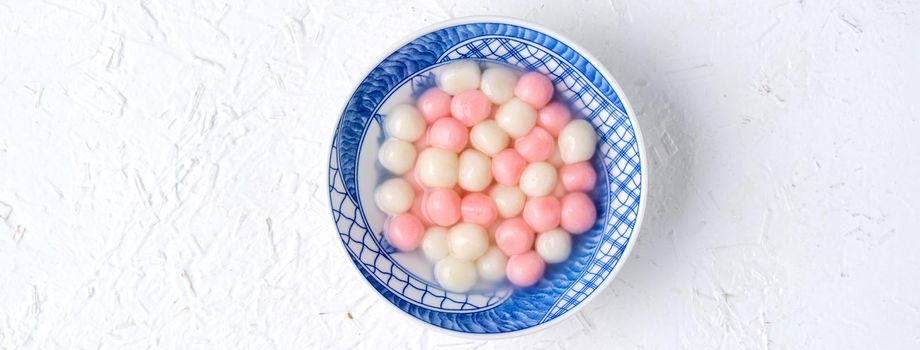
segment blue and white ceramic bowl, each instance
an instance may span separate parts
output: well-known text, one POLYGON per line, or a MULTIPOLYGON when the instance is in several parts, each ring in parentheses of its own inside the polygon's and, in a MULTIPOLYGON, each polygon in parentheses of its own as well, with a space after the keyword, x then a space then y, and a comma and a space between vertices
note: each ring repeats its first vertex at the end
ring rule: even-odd
POLYGON ((362 80, 347 102, 336 128, 330 152, 328 186, 333 217, 343 247, 361 275, 383 299, 415 320, 453 334, 478 337, 515 335, 544 328, 569 316, 585 305, 613 279, 634 245, 646 203, 647 171, 642 143, 634 113, 618 85, 596 59, 571 41, 540 26, 508 18, 476 17, 443 22, 414 34, 387 54, 362 80), (568 103, 574 114, 587 119, 594 125, 600 140, 593 163, 598 173, 598 184, 592 196, 598 209, 598 220, 590 232, 574 237, 572 254, 566 262, 549 266, 542 280, 532 287, 520 289, 507 286, 477 290, 464 294, 447 292, 434 280, 431 265, 417 252, 399 253, 386 242, 382 234, 386 215, 376 208, 372 197, 376 185, 389 175, 376 163, 376 154, 382 139, 381 116, 396 104, 409 102, 434 83, 437 70, 449 61, 476 59, 483 65, 502 64, 542 73, 552 78, 556 89, 556 99, 568 103))

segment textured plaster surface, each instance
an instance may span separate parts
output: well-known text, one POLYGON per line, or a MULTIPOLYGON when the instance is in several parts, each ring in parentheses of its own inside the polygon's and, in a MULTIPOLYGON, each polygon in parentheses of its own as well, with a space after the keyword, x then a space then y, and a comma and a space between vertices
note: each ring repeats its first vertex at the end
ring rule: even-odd
POLYGON ((466 1, 455 4, 444 1, 122 1, 0 0, 0 348, 372 348, 589 348, 603 344, 623 348, 765 349, 770 348, 920 348, 920 143, 920 4, 910 1, 466 1), (582 311, 550 329, 524 337, 488 342, 456 338, 427 330, 396 313, 367 288, 342 255, 328 211, 325 163, 334 122, 353 85, 391 44, 420 27, 449 18, 477 14, 516 16, 554 29, 588 48, 618 79, 638 114, 651 170, 649 204, 639 242, 616 281, 582 311))

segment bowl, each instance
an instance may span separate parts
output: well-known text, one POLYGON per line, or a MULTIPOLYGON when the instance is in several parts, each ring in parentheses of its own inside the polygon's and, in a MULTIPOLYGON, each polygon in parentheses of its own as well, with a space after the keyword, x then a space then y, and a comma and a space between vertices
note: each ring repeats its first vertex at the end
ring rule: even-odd
POLYGON ((387 52, 363 78, 347 101, 335 130, 330 151, 328 185, 332 216, 343 248, 350 262, 376 294, 409 318, 436 329, 456 335, 478 338, 512 336, 543 329, 575 313, 606 287, 621 268, 635 243, 646 204, 647 170, 641 137, 634 113, 620 87, 600 63, 582 48, 560 35, 538 25, 515 19, 491 17, 469 17, 442 22, 416 32, 387 52), (568 104, 574 115, 590 121, 600 139, 592 163, 598 173, 598 184, 591 195, 598 210, 598 220, 589 232, 574 237, 572 254, 565 262, 548 266, 544 277, 534 286, 521 289, 502 284, 496 288, 476 288, 466 293, 453 293, 442 289, 434 279, 431 266, 418 252, 401 253, 388 244, 382 235, 386 215, 376 208, 373 198, 374 188, 389 175, 376 162, 377 151, 383 140, 381 116, 395 105, 411 101, 427 88, 436 85, 435 75, 440 67, 455 60, 477 60, 482 65, 505 65, 548 75, 554 83, 557 100, 568 104))

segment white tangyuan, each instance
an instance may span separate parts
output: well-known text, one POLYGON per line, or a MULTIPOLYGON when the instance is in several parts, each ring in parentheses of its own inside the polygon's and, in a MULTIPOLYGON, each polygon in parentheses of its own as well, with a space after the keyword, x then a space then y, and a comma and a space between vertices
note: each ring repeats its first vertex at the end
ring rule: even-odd
POLYGON ((521 191, 528 196, 533 197, 545 196, 553 192, 555 188, 557 179, 557 169, 550 164, 545 162, 535 162, 527 165, 521 175, 519 186, 521 191))
POLYGON ((482 73, 480 87, 483 93, 495 104, 502 104, 514 97, 514 90, 518 78, 516 72, 510 69, 500 67, 488 68, 482 73))
POLYGON ((417 167, 417 174, 420 182, 426 186, 436 188, 451 188, 457 183, 458 173, 458 158, 456 154, 449 151, 432 147, 424 149, 418 156, 417 167))
POLYGON ((516 216, 520 214, 525 204, 525 195, 517 186, 506 186, 498 184, 491 189, 490 193, 499 214, 503 218, 508 218, 516 216))
POLYGON ((470 141, 473 147, 487 155, 491 156, 506 148, 510 142, 508 134, 500 127, 496 121, 492 120, 486 120, 473 126, 470 133, 470 141))
POLYGON ((499 126, 510 136, 514 138, 519 138, 525 136, 533 128, 536 123, 537 114, 534 108, 529 104, 517 98, 513 98, 500 106, 495 114, 495 119, 499 126))
POLYGON ((390 215, 396 215, 406 212, 412 205, 414 198, 414 191, 409 183, 405 180, 401 178, 393 178, 386 181, 377 187, 374 198, 377 206, 380 210, 390 215))
POLYGON ((449 255, 448 234, 447 228, 435 226, 427 229, 421 243, 421 248, 424 255, 430 262, 436 262, 448 256, 449 255))
POLYGON ((561 131, 558 138, 558 146, 562 160, 567 164, 570 164, 589 160, 595 152, 596 144, 598 140, 596 132, 589 122, 580 119, 576 119, 568 123, 561 131))
POLYGON ((435 263, 435 277, 439 284, 445 289, 452 292, 461 293, 466 292, 475 285, 477 278, 477 274, 476 267, 472 261, 460 259, 452 256, 449 256, 435 263))
POLYGON ((477 270, 480 277, 485 280, 495 282, 503 280, 505 277, 507 258, 497 246, 491 246, 487 252, 476 261, 477 270))
POLYGON ((567 259, 571 251, 571 234, 560 228, 556 228, 539 234, 536 239, 535 244, 535 249, 537 252, 546 263, 558 263, 567 259))
POLYGON ((447 93, 452 95, 456 95, 464 91, 475 89, 479 88, 480 84, 481 72, 478 63, 474 61, 458 61, 446 65, 441 71, 438 76, 438 84, 441 89, 447 93))
POLYGON ((401 104, 391 110, 384 119, 384 127, 388 135, 409 142, 413 142, 419 139, 425 131, 426 126, 426 122, 422 115, 415 107, 405 104, 401 104))
POLYGON ((468 191, 475 192, 481 191, 487 187, 492 181, 491 160, 488 156, 474 149, 467 149, 459 157, 459 168, 458 183, 461 188, 468 191))
POLYGON ((471 223, 462 222, 456 225, 449 230, 448 239, 451 255, 457 258, 467 260, 474 260, 478 258, 488 249, 490 244, 488 235, 485 229, 481 226, 471 223))
POLYGON ((403 174, 410 170, 415 163, 416 157, 416 149, 412 144, 402 140, 394 138, 389 138, 383 143, 378 151, 378 160, 383 167, 394 174, 403 174))

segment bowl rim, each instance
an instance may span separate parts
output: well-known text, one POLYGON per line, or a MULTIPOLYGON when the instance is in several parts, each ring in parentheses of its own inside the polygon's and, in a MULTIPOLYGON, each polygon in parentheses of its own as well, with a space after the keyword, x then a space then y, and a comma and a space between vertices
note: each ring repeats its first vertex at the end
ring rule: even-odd
MULTIPOLYGON (((643 138, 636 114, 622 88, 600 61, 583 47, 568 37, 541 25, 521 19, 511 17, 490 15, 475 15, 448 19, 428 25, 405 35, 373 57, 368 66, 353 85, 351 92, 343 103, 332 131, 332 135, 326 149, 331 150, 335 142, 338 125, 353 95, 364 79, 368 75, 379 65, 381 61, 403 46, 424 35, 445 28, 464 24, 487 23, 496 23, 514 25, 540 32, 570 47, 595 67, 608 82, 621 101, 632 126, 636 139, 641 170, 640 198, 635 227, 618 262, 611 272, 595 290, 577 305, 563 314, 547 322, 519 330, 499 333, 466 333, 436 326, 413 317, 384 298, 381 294, 364 276, 358 267, 349 261, 349 265, 366 287, 389 308, 407 319, 428 329, 432 329, 442 334, 469 339, 484 340, 507 339, 532 334, 546 329, 571 317, 596 298, 617 276, 628 258, 639 237, 646 210, 648 193, 648 169, 643 138)), ((336 249, 346 259, 351 260, 346 247, 337 241, 341 249, 336 249)), ((326 175, 326 189, 332 188, 331 177, 326 175)), ((327 169, 332 165, 330 156, 326 161, 327 169)), ((332 206, 330 195, 328 205, 332 206)))

